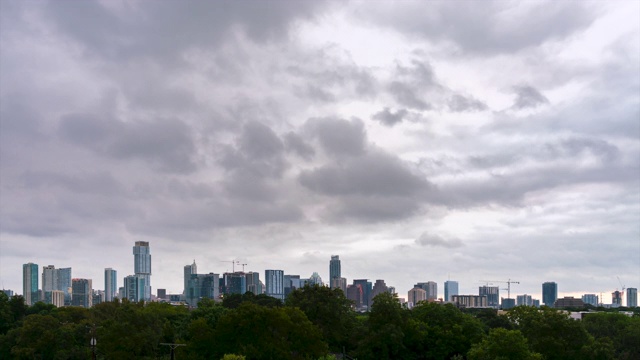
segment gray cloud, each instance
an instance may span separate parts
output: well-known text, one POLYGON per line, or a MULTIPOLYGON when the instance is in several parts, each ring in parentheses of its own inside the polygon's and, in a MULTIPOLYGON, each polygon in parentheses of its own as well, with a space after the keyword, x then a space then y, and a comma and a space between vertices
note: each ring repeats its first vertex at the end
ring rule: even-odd
POLYGON ((390 4, 379 4, 379 6, 369 6, 360 12, 366 21, 385 25, 395 30, 430 41, 450 42, 456 44, 463 52, 485 54, 508 53, 539 45, 547 41, 565 38, 591 24, 596 17, 596 12, 590 4, 553 2, 520 3, 505 7, 505 3, 498 1, 467 2, 462 6, 456 2, 420 2, 406 3, 401 6, 394 6, 390 4))
POLYGON ((447 248, 456 248, 464 246, 463 242, 459 239, 455 238, 446 239, 441 236, 427 232, 423 232, 416 240, 415 243, 422 246, 440 247, 447 248))
POLYGON ((357 118, 350 121, 333 117, 327 117, 325 118, 315 118, 308 120, 305 126, 305 130, 313 137, 317 137, 324 151, 335 156, 357 156, 364 153, 366 145, 366 134, 363 122, 357 118))
POLYGON ((123 160, 134 159, 148 161, 161 171, 180 173, 187 173, 192 172, 196 169, 194 140, 189 127, 181 121, 176 119, 169 120, 161 119, 151 122, 134 122, 126 123, 115 120, 111 120, 90 114, 73 114, 62 117, 59 128, 59 135, 67 141, 90 149, 100 154, 123 160))
POLYGON ((545 104, 549 103, 549 100, 536 89, 534 87, 526 85, 521 86, 517 86, 513 88, 516 95, 516 98, 514 102, 513 107, 517 109, 532 108, 545 104))
POLYGON ((384 109, 377 113, 372 116, 373 119, 379 121, 384 125, 389 126, 393 126, 397 124, 402 122, 405 117, 409 112, 405 109, 399 109, 394 113, 386 106, 384 109))
POLYGON ((449 108, 452 112, 479 111, 487 110, 488 106, 483 102, 472 97, 469 97, 458 94, 453 94, 449 99, 447 104, 449 108))
POLYGON ((312 159, 315 155, 315 151, 313 147, 304 141, 304 139, 299 135, 293 132, 289 132, 284 136, 285 145, 287 150, 292 151, 302 158, 306 160, 312 159))

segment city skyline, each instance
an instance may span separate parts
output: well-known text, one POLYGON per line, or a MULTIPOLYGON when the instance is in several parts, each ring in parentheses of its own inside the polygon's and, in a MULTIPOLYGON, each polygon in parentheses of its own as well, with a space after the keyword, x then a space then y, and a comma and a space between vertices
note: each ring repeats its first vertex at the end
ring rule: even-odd
POLYGON ((596 2, 518 1, 336 2, 239 1, 137 2, 89 1, 30 2, 5 0, 0 7, 0 286, 21 293, 23 263, 73 268, 73 277, 93 279, 93 286, 102 287, 105 267, 116 270, 120 287, 125 276, 144 273, 133 268, 132 243, 151 243, 154 273, 144 286, 182 293, 185 267, 196 259, 202 274, 232 272, 231 259, 237 259, 247 272, 278 269, 307 278, 315 272, 328 284, 331 280, 327 262, 331 255, 340 255, 342 277, 350 284, 355 279, 382 280, 403 296, 418 282, 436 281, 439 298, 444 296, 444 280, 459 281, 459 295, 476 294, 483 278, 511 282, 511 297, 525 293, 541 300, 541 282, 557 282, 559 295, 603 294, 606 303, 612 291, 640 287, 640 29, 638 1, 596 2))

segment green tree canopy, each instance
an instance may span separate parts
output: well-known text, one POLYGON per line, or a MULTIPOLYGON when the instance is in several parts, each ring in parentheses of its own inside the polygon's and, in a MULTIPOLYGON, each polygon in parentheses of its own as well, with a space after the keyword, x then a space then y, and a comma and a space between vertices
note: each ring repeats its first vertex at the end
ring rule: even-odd
POLYGON ((527 341, 520 331, 516 330, 508 330, 500 328, 491 329, 488 336, 479 343, 473 345, 468 354, 468 360, 542 360, 541 354, 530 352, 527 341))

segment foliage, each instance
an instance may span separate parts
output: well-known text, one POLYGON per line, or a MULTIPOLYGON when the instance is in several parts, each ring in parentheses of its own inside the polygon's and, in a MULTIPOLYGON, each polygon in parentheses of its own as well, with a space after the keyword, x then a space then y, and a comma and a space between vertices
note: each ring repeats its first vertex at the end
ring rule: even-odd
POLYGON ((405 344, 405 335, 408 324, 408 315, 407 310, 403 309, 395 294, 385 293, 381 293, 374 298, 368 321, 368 330, 365 338, 359 346, 357 352, 357 357, 364 359, 400 359, 408 357, 408 350, 405 344))
POLYGON ((488 336, 479 343, 473 345, 468 354, 468 360, 535 360, 542 359, 541 355, 530 351, 528 346, 527 341, 520 331, 516 330, 508 330, 500 328, 491 329, 488 336))
POLYGON ((223 360, 243 360, 247 359, 245 357, 241 355, 230 354, 226 354, 220 359, 223 360))
POLYGON ((303 312, 309 320, 321 330, 324 338, 332 351, 342 351, 343 347, 349 350, 353 347, 350 338, 356 325, 355 317, 356 315, 352 308, 352 302, 346 298, 341 290, 316 285, 312 286, 306 285, 304 287, 293 291, 287 298, 285 302, 286 306, 298 308, 303 312))

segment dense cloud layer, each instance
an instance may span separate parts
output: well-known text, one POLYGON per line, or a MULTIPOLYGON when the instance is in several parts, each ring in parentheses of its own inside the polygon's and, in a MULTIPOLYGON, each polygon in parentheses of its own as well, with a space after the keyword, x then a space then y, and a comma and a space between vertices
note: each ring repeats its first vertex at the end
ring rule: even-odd
POLYGON ((637 3, 491 2, 430 2, 376 3, 199 1, 171 2, 56 1, 32 3, 5 1, 1 3, 0 130, 0 268, 3 286, 20 292, 21 263, 74 267, 74 277, 89 277, 101 285, 103 267, 115 267, 122 278, 132 272, 131 244, 138 240, 151 241, 154 264, 152 286, 182 292, 181 267, 196 258, 200 270, 219 273, 229 270, 222 261, 241 259, 253 272, 275 267, 307 277, 316 270, 325 279, 330 255, 339 253, 346 278, 384 279, 403 296, 415 281, 459 279, 462 293, 475 293, 480 278, 519 279, 518 293, 539 294, 541 281, 558 281, 561 295, 614 290, 616 276, 638 272, 640 187, 640 48, 637 3))

